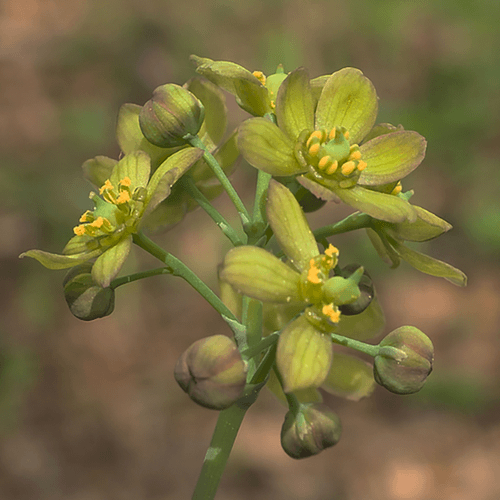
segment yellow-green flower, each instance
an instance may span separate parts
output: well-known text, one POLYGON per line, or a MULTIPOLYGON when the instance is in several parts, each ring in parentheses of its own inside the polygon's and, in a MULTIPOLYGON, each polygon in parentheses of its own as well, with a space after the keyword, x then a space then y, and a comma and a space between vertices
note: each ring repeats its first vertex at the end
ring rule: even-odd
MULTIPOLYGON (((342 323, 339 306, 353 302, 359 297, 360 292, 357 285, 363 273, 362 266, 347 279, 340 276, 329 277, 338 260, 338 251, 332 244, 321 254, 301 208, 291 192, 284 185, 272 180, 268 190, 267 216, 277 241, 288 259, 287 263, 262 248, 250 246, 241 246, 230 250, 226 256, 219 277, 239 292, 272 305, 290 306, 298 316, 287 324, 282 330, 279 338, 276 359, 285 392, 309 390, 321 386, 327 378, 332 365, 332 343, 329 333, 336 331, 342 323)), ((314 391, 308 393, 307 398, 316 398, 314 391)))
POLYGON ((235 96, 237 104, 243 109, 254 116, 263 116, 267 113, 273 113, 276 106, 276 100, 279 87, 287 75, 285 74, 282 65, 279 66, 275 74, 266 77, 261 71, 257 71, 251 72, 243 67, 235 63, 226 61, 214 61, 208 58, 202 58, 192 54, 191 59, 196 66, 196 71, 221 88, 227 91, 235 96))
POLYGON ((384 125, 373 128, 377 115, 378 105, 376 92, 371 82, 356 68, 344 68, 327 78, 322 77, 311 84, 307 71, 302 67, 289 74, 279 87, 275 108, 276 124, 265 118, 253 118, 243 122, 239 129, 238 144, 243 157, 253 166, 275 176, 298 176, 296 180, 319 198, 343 202, 378 219, 396 223, 416 220, 416 212, 406 199, 393 189, 400 180, 416 168, 424 158, 426 143, 424 138, 415 132, 384 125))
POLYGON ((168 158, 156 171, 150 179, 150 158, 144 151, 138 151, 126 155, 114 165, 110 175, 99 190, 99 195, 94 192, 90 192, 90 199, 95 203, 95 209, 86 211, 81 217, 78 225, 74 229, 75 236, 67 243, 62 254, 55 254, 39 250, 30 250, 20 255, 34 258, 49 269, 61 269, 70 268, 91 260, 96 259, 92 267, 92 280, 105 289, 119 271, 129 253, 132 242, 132 235, 138 231, 144 218, 154 210, 156 206, 169 196, 172 185, 202 156, 202 150, 196 148, 182 149, 168 158))

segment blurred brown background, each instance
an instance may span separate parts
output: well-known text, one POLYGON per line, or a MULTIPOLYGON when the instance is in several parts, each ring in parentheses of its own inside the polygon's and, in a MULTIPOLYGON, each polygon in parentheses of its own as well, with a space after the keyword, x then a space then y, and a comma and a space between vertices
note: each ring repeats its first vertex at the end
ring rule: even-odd
MULTIPOLYGON (((429 140, 426 161, 403 184, 417 192, 412 200, 453 223, 454 231, 419 248, 460 268, 469 275, 469 286, 462 290, 443 280, 423 275, 403 264, 396 272, 385 268, 361 233, 335 240, 345 260, 363 262, 373 275, 388 318, 387 332, 403 323, 418 326, 433 339, 436 349, 435 369, 425 389, 416 396, 396 397, 378 387, 372 397, 357 403, 328 398, 343 420, 344 434, 338 446, 306 461, 292 461, 280 449, 279 434, 285 409, 265 391, 248 413, 219 490, 218 499, 357 500, 497 500, 500 496, 500 406, 499 402, 500 244, 500 3, 496 0, 393 1, 237 0, 176 2, 155 0, 0 0, 0 257, 1 261, 0 384, 0 499, 100 500, 189 499, 218 414, 192 404, 176 384, 171 373, 177 357, 194 339, 229 330, 213 311, 183 282, 173 277, 158 277, 118 289, 115 314, 105 319, 83 324, 70 315, 61 292, 62 272, 50 272, 34 261, 18 260, 19 253, 32 247, 60 252, 81 213, 89 207, 89 186, 80 175, 82 161, 99 154, 116 157, 115 118, 123 102, 145 103, 156 86, 169 82, 181 84, 195 74, 187 56, 193 53, 219 60, 230 60, 270 74, 281 61, 288 71, 304 64, 314 78, 348 65, 358 67, 373 81, 380 97, 380 119, 418 131, 429 140)), ((158 240, 216 288, 214 268, 229 247, 200 210, 158 240)), ((328 206, 311 219, 315 226, 335 220, 348 211, 339 206, 328 206)), ((255 174, 243 168, 233 176, 237 187, 243 193, 255 174)), ((146 268, 154 263, 136 251, 124 271, 146 268)), ((234 125, 245 116, 227 96, 234 125)), ((234 214, 225 197, 216 202, 224 213, 234 214)))

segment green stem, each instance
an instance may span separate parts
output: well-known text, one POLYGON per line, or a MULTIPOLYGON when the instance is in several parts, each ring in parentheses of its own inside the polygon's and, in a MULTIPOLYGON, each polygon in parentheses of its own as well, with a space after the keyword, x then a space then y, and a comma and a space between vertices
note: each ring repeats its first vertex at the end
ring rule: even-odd
POLYGON ((234 246, 239 246, 244 244, 247 242, 242 240, 233 228, 197 187, 193 179, 189 176, 183 176, 178 182, 213 220, 219 227, 225 235, 231 241, 234 246))
MULTIPOLYGON (((236 403, 229 408, 220 412, 211 442, 206 454, 199 478, 191 500, 211 500, 214 498, 228 459, 244 417, 249 407, 248 399, 240 404, 236 403)), ((274 343, 264 357, 262 361, 252 377, 249 384, 262 384, 266 379, 270 371, 274 364, 276 347, 276 343, 274 343)), ((257 393, 251 397, 252 403, 257 396, 257 393)), ((256 390, 258 391, 263 387, 262 386, 256 390)))
POLYGON ((276 343, 279 337, 279 333, 273 333, 263 338, 258 344, 257 344, 242 351, 241 354, 244 359, 250 359, 254 357, 264 350, 268 348, 272 345, 276 343))
POLYGON ((204 151, 203 158, 211 169, 229 196, 237 210, 244 225, 250 223, 250 217, 248 212, 242 201, 237 193, 223 170, 215 158, 207 149, 205 145, 198 136, 194 136, 188 133, 184 138, 189 144, 204 151))
POLYGON ((317 240, 321 240, 334 235, 340 234, 359 229, 370 227, 372 219, 369 215, 357 212, 347 217, 343 220, 337 223, 325 226, 312 232, 317 240))
POLYGON ((214 292, 188 267, 181 261, 167 252, 147 237, 141 233, 137 233, 133 235, 133 242, 165 264, 174 276, 180 277, 187 282, 204 297, 207 302, 224 317, 226 317, 235 322, 239 322, 234 315, 214 292))
MULTIPOLYGON (((262 335, 262 303, 259 301, 244 295, 242 306, 242 322, 246 327, 246 334, 244 340, 238 344, 240 351, 245 350, 254 346, 260 342, 262 335)), ((256 366, 256 359, 248 359, 249 366, 248 368, 250 376, 254 373, 256 366)))
POLYGON ((120 286, 126 284, 142 279, 163 274, 172 274, 171 270, 167 267, 164 267, 136 273, 118 278, 114 279, 110 284, 110 288, 115 289, 120 286))
POLYGON ((252 222, 245 227, 246 234, 249 236, 249 244, 255 244, 260 240, 264 234, 268 225, 265 208, 268 188, 272 177, 271 175, 259 170, 258 173, 255 197, 252 222))
POLYGON ((374 357, 379 353, 380 347, 377 345, 373 345, 369 344, 345 337, 333 333, 329 335, 331 335, 332 341, 336 343, 353 349, 364 353, 374 357))
POLYGON ((236 403, 227 409, 220 412, 211 442, 206 454, 197 484, 193 493, 192 500, 210 500, 214 499, 221 478, 238 432, 244 417, 248 408, 239 406, 236 403))

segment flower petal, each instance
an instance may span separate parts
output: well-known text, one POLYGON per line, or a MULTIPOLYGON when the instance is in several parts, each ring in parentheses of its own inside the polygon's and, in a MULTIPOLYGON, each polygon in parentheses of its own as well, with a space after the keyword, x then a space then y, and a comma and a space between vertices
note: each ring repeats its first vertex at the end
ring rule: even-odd
POLYGON ((335 126, 339 127, 344 126, 349 132, 349 140, 351 144, 359 142, 370 130, 375 122, 378 110, 378 105, 376 91, 370 80, 364 76, 360 70, 353 68, 345 68, 331 75, 325 84, 319 100, 316 112, 316 129, 325 128, 329 130, 335 126))
POLYGON ((276 357, 276 361, 283 383, 283 389, 285 393, 293 392, 299 390, 319 387, 324 381, 328 374, 332 361, 333 352, 331 339, 311 325, 303 314, 297 318, 284 329, 279 337, 276 357))
POLYGON ((383 330, 385 326, 385 317, 376 295, 370 304, 361 314, 349 316, 343 314, 335 331, 339 335, 357 340, 364 341, 378 336, 383 330))
POLYGON ((337 196, 345 203, 377 219, 395 223, 402 222, 406 220, 413 222, 416 220, 416 212, 412 206, 407 201, 400 197, 374 191, 359 186, 355 186, 351 188, 341 189, 334 189, 337 196))
MULTIPOLYGON (((323 400, 321 393, 315 388, 310 388, 302 390, 296 391, 293 393, 300 403, 321 403, 323 400)), ((266 382, 266 386, 278 399, 284 405, 288 406, 288 403, 279 381, 274 371, 272 370, 269 375, 268 381, 266 382)))
POLYGON ((426 141, 421 135, 416 132, 410 131, 398 131, 381 135, 360 146, 360 150, 363 161, 367 162, 367 167, 361 174, 358 183, 362 185, 381 185, 400 180, 414 170, 422 161, 425 155, 426 145, 426 141))
POLYGON ((314 111, 313 102, 308 73, 305 68, 299 68, 288 75, 279 88, 276 105, 276 111, 277 123, 281 130, 284 130, 291 139, 295 141, 303 130, 313 131, 314 127, 314 111))
POLYGON ((392 268, 397 268, 400 263, 400 257, 394 250, 387 241, 386 235, 382 232, 377 232, 371 228, 367 228, 366 233, 380 258, 388 265, 392 268))
POLYGON ((203 154, 202 150, 198 148, 186 148, 175 153, 164 161, 153 174, 147 188, 147 192, 145 202, 146 208, 143 216, 146 216, 152 212, 163 200, 169 196, 172 187, 178 180, 194 163, 200 159, 203 154))
POLYGON ((144 151, 135 151, 135 152, 125 155, 114 168, 109 180, 116 190, 120 181, 127 177, 130 178, 132 188, 145 187, 149 181, 150 171, 150 157, 144 151))
POLYGON ((352 400, 357 401, 370 395, 374 391, 376 384, 373 374, 373 367, 365 361, 355 356, 339 352, 335 352, 333 362, 327 377, 322 385, 323 389, 332 394, 352 400))
POLYGON ((226 256, 220 274, 221 278, 229 283, 238 291, 251 297, 265 302, 284 303, 301 302, 302 300, 299 294, 299 286, 300 274, 295 271, 272 254, 261 248, 249 246, 240 246, 229 251, 226 256))
POLYGON ((83 263, 97 256, 101 253, 101 250, 95 250, 90 252, 68 255, 55 254, 35 249, 22 253, 19 258, 30 257, 35 259, 48 269, 65 269, 73 267, 83 263))
POLYGON ((446 263, 421 253, 409 248, 400 242, 391 238, 390 237, 390 242, 400 257, 417 270, 430 275, 438 277, 442 277, 454 284, 460 286, 466 286, 467 282, 467 276, 460 270, 446 263))
POLYGON ((299 204, 293 195, 286 187, 274 180, 271 180, 268 191, 267 212, 268 220, 276 238, 281 248, 294 266, 299 272, 306 268, 311 258, 315 257, 320 253, 315 239, 302 210, 299 204))
POLYGON ((375 223, 380 226, 382 231, 388 231, 389 234, 400 240, 404 240, 417 242, 421 242, 431 240, 452 229, 452 225, 439 217, 420 207, 413 206, 417 213, 417 219, 414 223, 405 222, 398 224, 390 224, 383 222, 375 223))
POLYGON ((108 287, 110 283, 118 273, 129 254, 132 242, 132 236, 129 236, 119 241, 117 244, 108 249, 97 259, 92 268, 92 279, 98 284, 104 288, 108 287))
POLYGON ((85 161, 82 167, 84 173, 84 177, 88 180, 99 189, 104 184, 106 180, 110 178, 113 169, 119 161, 103 156, 95 156, 97 157, 85 161))
POLYGON ((193 55, 189 58, 196 64, 196 72, 200 74, 218 86, 236 96, 238 104, 245 110, 255 116, 262 116, 268 112, 272 111, 267 89, 251 72, 239 65, 231 62, 223 61, 214 61, 208 58, 203 58, 193 55))
POLYGON ((381 123, 374 126, 370 131, 364 138, 362 142, 365 143, 376 137, 386 134, 398 131, 404 131, 404 127, 401 125, 395 126, 389 123, 381 123))
POLYGON ((307 169, 300 165, 296 159, 294 152, 295 143, 283 132, 275 125, 268 120, 263 118, 255 118, 244 121, 239 127, 238 140, 238 146, 244 158, 253 166, 272 175, 281 176, 287 176, 297 174, 305 171, 307 169))

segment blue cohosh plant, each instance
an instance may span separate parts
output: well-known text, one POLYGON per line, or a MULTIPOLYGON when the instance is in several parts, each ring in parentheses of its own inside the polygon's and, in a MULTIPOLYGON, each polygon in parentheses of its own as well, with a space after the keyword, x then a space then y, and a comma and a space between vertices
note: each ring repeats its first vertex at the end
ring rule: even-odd
POLYGON ((386 335, 379 344, 365 343, 384 331, 384 318, 372 280, 362 265, 342 262, 344 255, 328 237, 364 228, 380 256, 394 268, 403 260, 418 270, 464 287, 467 278, 460 270, 406 246, 404 242, 424 242, 447 232, 452 226, 435 215, 410 203, 411 191, 404 192, 401 180, 414 170, 424 158, 426 143, 420 134, 387 124, 375 124, 378 101, 373 85, 359 70, 349 67, 311 80, 303 67, 287 74, 281 66, 274 75, 252 72, 236 64, 192 56, 198 75, 182 86, 168 83, 156 89, 147 104, 123 104, 118 116, 117 137, 122 154, 120 160, 98 156, 83 163, 84 174, 97 188, 89 195, 95 207, 83 213, 61 255, 33 249, 20 255, 32 257, 49 269, 70 269, 62 285, 70 311, 81 320, 99 319, 114 312, 116 287, 150 276, 168 273, 183 278, 207 300, 230 327, 227 332, 194 342, 181 356, 175 368, 175 378, 183 390, 198 404, 221 412, 192 498, 213 499, 243 417, 265 385, 288 407, 281 433, 282 449, 294 459, 314 455, 338 442, 342 431, 339 417, 323 403, 322 390, 356 401, 373 393, 376 383, 399 395, 418 392, 432 369, 433 347, 429 338, 414 326, 403 326, 386 335), (184 263, 151 240, 143 231, 166 230, 182 220, 187 212, 199 206, 204 209, 233 245, 219 267, 220 296, 210 289, 184 263), (254 209, 248 210, 228 178, 240 153, 257 170, 254 209), (312 231, 304 213, 319 209, 326 201, 343 202, 357 210, 344 220, 335 220, 335 210, 329 207, 332 224, 312 231), (117 277, 133 243, 161 261, 162 267, 117 277), (223 90, 234 95, 239 106, 252 115, 233 132, 226 133, 227 112, 223 90), (240 217, 241 227, 232 226, 210 202, 225 190, 240 217), (348 347, 372 357, 373 364, 345 351, 348 347))

